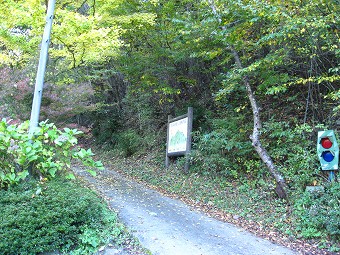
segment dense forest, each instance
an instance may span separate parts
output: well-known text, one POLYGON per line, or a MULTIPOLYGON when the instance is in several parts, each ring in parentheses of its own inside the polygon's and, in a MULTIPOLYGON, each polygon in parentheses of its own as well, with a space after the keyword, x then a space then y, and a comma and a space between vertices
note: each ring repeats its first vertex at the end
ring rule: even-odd
MULTIPOLYGON (((154 153, 165 153, 167 115, 177 116, 185 113, 188 107, 194 108, 193 146, 190 171, 205 176, 218 176, 230 180, 268 181, 279 197, 292 201, 301 195, 308 185, 327 185, 327 173, 321 171, 316 154, 317 130, 339 129, 340 109, 340 2, 336 0, 287 0, 181 0, 77 0, 73 1, 59 0, 56 4, 41 110, 41 120, 48 120, 59 126, 75 127, 91 135, 102 148, 115 151, 125 157, 154 153)), ((23 1, 1 0, 0 22, 0 112, 2 118, 12 119, 13 124, 29 119, 42 34, 44 29, 47 1, 28 0, 23 1)), ((330 205, 327 201, 339 200, 339 184, 328 189, 322 198, 323 208, 338 208, 321 216, 319 227, 303 222, 308 230, 302 236, 314 238, 321 235, 320 228, 333 242, 338 243, 340 238, 339 215, 340 202, 330 205)))

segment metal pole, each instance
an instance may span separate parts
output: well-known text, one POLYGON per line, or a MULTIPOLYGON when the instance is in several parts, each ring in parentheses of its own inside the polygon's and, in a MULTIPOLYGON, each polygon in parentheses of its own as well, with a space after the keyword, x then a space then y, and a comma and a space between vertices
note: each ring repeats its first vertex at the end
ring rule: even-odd
POLYGON ((50 41, 50 36, 52 27, 53 19, 55 4, 56 0, 49 0, 45 27, 41 47, 39 62, 36 79, 35 88, 32 106, 30 122, 29 133, 33 133, 34 129, 38 126, 42 96, 43 87, 44 81, 44 77, 45 73, 48 54, 48 50, 50 41))
POLYGON ((335 181, 335 172, 333 171, 329 171, 328 175, 329 173, 329 176, 328 181, 331 182, 335 181))

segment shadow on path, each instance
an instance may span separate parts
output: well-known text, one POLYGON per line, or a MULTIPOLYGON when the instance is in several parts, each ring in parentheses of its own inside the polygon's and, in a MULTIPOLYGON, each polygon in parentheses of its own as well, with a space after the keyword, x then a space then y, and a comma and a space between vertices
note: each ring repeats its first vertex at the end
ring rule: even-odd
POLYGON ((246 231, 231 224, 218 221, 201 213, 193 211, 190 207, 180 201, 166 197, 156 191, 148 189, 141 185, 133 181, 127 179, 120 174, 112 170, 106 170, 102 171, 95 177, 90 176, 88 173, 80 169, 75 169, 76 174, 81 176, 92 185, 108 199, 111 208, 117 212, 121 220, 132 232, 139 240, 144 247, 151 251, 153 255, 292 255, 296 253, 289 249, 272 243, 266 240, 256 237, 246 231))

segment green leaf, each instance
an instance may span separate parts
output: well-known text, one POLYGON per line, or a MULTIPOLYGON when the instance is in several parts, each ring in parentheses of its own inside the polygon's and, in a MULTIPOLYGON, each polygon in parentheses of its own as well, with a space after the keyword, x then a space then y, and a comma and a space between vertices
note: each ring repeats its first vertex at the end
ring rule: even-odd
POLYGON ((71 180, 75 180, 76 178, 74 174, 70 173, 69 174, 65 176, 65 178, 71 180))
POLYGON ((97 175, 96 171, 95 171, 88 169, 86 171, 91 174, 91 175, 95 177, 97 175))
POLYGON ((94 163, 94 167, 95 167, 100 170, 104 170, 105 169, 102 162, 101 161, 97 161, 94 163))

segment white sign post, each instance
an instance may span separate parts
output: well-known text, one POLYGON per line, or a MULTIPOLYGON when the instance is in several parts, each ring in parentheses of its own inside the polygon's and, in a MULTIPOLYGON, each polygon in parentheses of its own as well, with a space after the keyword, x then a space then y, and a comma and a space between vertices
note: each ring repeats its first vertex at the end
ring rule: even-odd
POLYGON ((168 116, 167 140, 166 153, 166 167, 169 167, 170 157, 185 156, 186 158, 185 171, 187 172, 189 169, 189 156, 191 149, 191 137, 193 118, 193 107, 188 107, 188 113, 186 114, 172 119, 171 116, 168 116))

